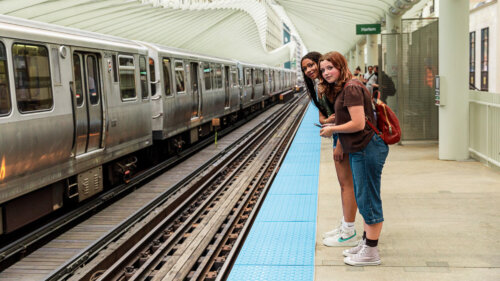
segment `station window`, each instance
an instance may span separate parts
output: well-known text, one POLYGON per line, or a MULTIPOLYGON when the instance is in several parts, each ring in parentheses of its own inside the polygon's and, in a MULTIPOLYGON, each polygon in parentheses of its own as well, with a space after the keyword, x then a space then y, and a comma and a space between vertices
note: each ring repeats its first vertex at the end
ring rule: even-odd
POLYGON ((73 54, 73 66, 74 76, 75 82, 74 80, 75 92, 75 96, 78 108, 79 106, 80 108, 83 104, 84 99, 83 96, 83 90, 82 73, 82 69, 80 56, 76 54, 73 54))
POLYGON ((181 61, 176 61, 175 64, 175 74, 176 88, 176 92, 179 93, 185 92, 185 76, 184 63, 181 61))
POLYGON ((154 59, 150 57, 149 60, 150 81, 151 89, 151 94, 153 97, 156 93, 156 76, 155 67, 155 63, 154 59))
POLYGON ((245 68, 245 85, 248 86, 252 84, 251 70, 247 68, 246 70, 245 68))
POLYGON ((87 56, 87 67, 88 89, 90 104, 95 105, 99 103, 100 92, 99 89, 98 71, 97 66, 97 61, 96 57, 92 56, 87 56))
POLYGON ((485 28, 481 30, 481 90, 484 91, 488 91, 488 62, 489 58, 488 54, 489 28, 485 28))
POLYGON ((149 95, 148 89, 147 76, 147 72, 146 57, 144 56, 140 56, 139 60, 140 76, 140 80, 142 97, 143 99, 147 99, 149 95))
POLYGON ((48 49, 44 46, 24 44, 17 43, 13 45, 12 50, 15 86, 16 90, 17 104, 20 112, 30 112, 50 109, 53 105, 53 101, 49 63, 48 49))
POLYGON ((172 95, 171 86, 171 70, 170 59, 166 58, 163 58, 163 70, 164 80, 165 94, 166 96, 170 96, 172 95))
POLYGON ((212 70, 209 64, 208 63, 204 63, 203 66, 203 71, 205 86, 205 90, 211 90, 212 88, 212 70))
POLYGON ((215 69, 215 87, 218 89, 222 88, 222 72, 221 65, 217 65, 215 69))
POLYGON ((135 71, 134 59, 132 56, 128 56, 118 55, 119 67, 119 75, 120 79, 119 80, 121 96, 122 100, 132 99, 136 98, 135 71))
POLYGON ((4 44, 0 41, 0 116, 9 114, 11 110, 11 104, 10 97, 9 84, 7 64, 7 57, 5 48, 4 44))
POLYGON ((470 78, 469 82, 471 86, 475 87, 475 31, 471 32, 469 37, 470 41, 469 48, 469 80, 470 78))
POLYGON ((232 87, 237 87, 239 84, 237 72, 236 68, 231 68, 232 87))

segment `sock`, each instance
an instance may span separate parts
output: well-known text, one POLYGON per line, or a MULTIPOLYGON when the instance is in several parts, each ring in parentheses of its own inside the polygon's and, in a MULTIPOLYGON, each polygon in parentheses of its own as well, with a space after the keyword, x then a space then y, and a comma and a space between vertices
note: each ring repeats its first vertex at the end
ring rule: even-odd
POLYGON ((377 240, 373 240, 366 238, 366 245, 370 247, 377 247, 378 243, 378 238, 377 240))
POLYGON ((342 225, 345 229, 349 228, 353 228, 355 225, 355 223, 353 222, 346 222, 344 216, 342 219, 342 225))
POLYGON ((362 239, 365 240, 366 240, 366 231, 364 231, 362 239))

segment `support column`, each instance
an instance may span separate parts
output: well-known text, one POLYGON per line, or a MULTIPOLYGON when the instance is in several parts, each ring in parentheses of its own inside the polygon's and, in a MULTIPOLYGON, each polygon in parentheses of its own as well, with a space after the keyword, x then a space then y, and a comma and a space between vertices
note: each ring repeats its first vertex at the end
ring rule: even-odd
POLYGON ((365 64, 364 57, 364 44, 358 43, 356 45, 356 66, 358 66, 361 68, 361 72, 364 73, 365 64))
POLYGON ((348 67, 351 72, 352 72, 352 66, 354 62, 353 61, 352 56, 353 58, 352 50, 352 49, 348 51, 348 67))
MULTIPOLYGON (((386 66, 385 71, 389 76, 393 77, 398 75, 398 55, 397 36, 396 35, 392 36, 386 36, 387 44, 386 66)), ((386 33, 393 34, 400 33, 401 29, 401 16, 392 16, 388 14, 386 17, 386 33)))
POLYGON ((441 101, 442 105, 439 108, 439 159, 444 160, 464 160, 469 158, 469 136, 468 73, 469 5, 469 1, 444 0, 440 0, 439 5, 439 69, 441 101))
MULTIPOLYGON (((496 32, 496 38, 497 38, 495 43, 496 45, 496 50, 493 48, 491 48, 490 53, 496 52, 496 68, 495 73, 496 73, 494 77, 496 77, 495 82, 495 88, 488 91, 498 93, 500 93, 500 56, 499 58, 500 50, 500 1, 498 1, 496 5, 497 6, 496 13, 497 13, 496 18, 496 26, 495 24, 496 32)), ((492 39, 490 42, 493 41, 492 39)), ((477 39, 476 42, 478 42, 477 39)))
POLYGON ((357 64, 356 57, 356 52, 355 48, 353 49, 351 49, 351 63, 352 61, 351 69, 350 69, 352 74, 353 73, 356 67, 356 62, 357 64))
MULTIPOLYGON (((383 68, 388 76, 393 80, 394 84, 398 87, 399 75, 399 62, 398 35, 401 31, 401 15, 386 14, 386 33, 391 35, 384 36, 387 53, 386 54, 385 67, 379 65, 379 69, 383 68)), ((389 96, 386 101, 387 105, 395 110, 396 114, 399 112, 397 96, 389 96)))
POLYGON ((371 66, 379 64, 378 63, 378 47, 377 36, 376 34, 372 34, 370 35, 366 35, 367 37, 367 44, 366 42, 367 50, 367 64, 371 66))

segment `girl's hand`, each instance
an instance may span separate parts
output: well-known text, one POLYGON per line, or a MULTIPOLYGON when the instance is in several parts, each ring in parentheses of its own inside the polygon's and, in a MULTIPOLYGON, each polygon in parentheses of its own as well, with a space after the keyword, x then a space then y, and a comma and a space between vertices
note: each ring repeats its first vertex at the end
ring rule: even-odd
POLYGON ((333 157, 335 161, 342 161, 343 159, 343 151, 342 147, 340 143, 340 141, 338 141, 333 153, 333 157))
POLYGON ((336 126, 327 126, 323 127, 320 131, 320 136, 325 137, 330 137, 332 136, 334 132, 334 127, 336 126))
POLYGON ((327 119, 326 118, 324 123, 335 123, 335 114, 331 114, 327 119))

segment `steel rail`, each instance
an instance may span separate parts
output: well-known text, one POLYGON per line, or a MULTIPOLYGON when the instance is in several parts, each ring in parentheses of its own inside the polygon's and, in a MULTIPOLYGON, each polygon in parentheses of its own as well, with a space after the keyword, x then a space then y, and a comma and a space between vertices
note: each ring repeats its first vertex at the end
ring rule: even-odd
MULTIPOLYGON (((151 167, 137 175, 129 181, 99 195, 97 197, 75 209, 55 219, 24 236, 19 238, 0 249, 0 270, 2 270, 19 260, 42 245, 48 240, 53 238, 76 223, 92 215, 96 210, 100 210, 112 203, 117 199, 135 189, 153 176, 183 161, 190 156, 213 142, 212 138, 208 138, 201 141, 196 145, 187 149, 163 162, 151 167)), ((263 111, 258 111, 239 121, 232 126, 224 129, 218 132, 218 136, 221 137, 225 135, 251 120, 263 111)), ((206 168, 211 163, 207 162, 195 171, 200 171, 206 168)), ((231 149, 236 143, 226 148, 226 150, 231 149)))
MULTIPOLYGON (((227 255, 222 265, 218 267, 217 274, 215 281, 227 280, 232 267, 240 251, 252 225, 264 201, 268 191, 270 188, 279 168, 279 165, 276 165, 272 171, 273 179, 268 181, 265 185, 261 194, 255 203, 255 207, 253 208, 241 230, 242 235, 238 235, 238 236, 232 245, 230 252, 227 255)), ((290 137, 284 146, 284 150, 283 152, 276 161, 279 163, 282 163, 285 156, 293 141, 293 137, 290 137)), ((302 121, 305 115, 306 114, 302 114, 307 110, 307 105, 301 114, 296 117, 300 117, 300 121, 294 122, 296 125, 293 131, 290 135, 295 136, 298 130, 299 125, 302 121)), ((208 272, 206 268, 204 272, 208 272)))
MULTIPOLYGON (((230 180, 232 176, 238 173, 255 151, 248 152, 249 148, 257 143, 261 137, 265 137, 266 132, 272 130, 278 120, 277 115, 269 118, 272 121, 263 123, 259 132, 248 138, 248 142, 240 147, 239 151, 235 151, 224 160, 225 164, 212 170, 220 169, 219 173, 214 171, 209 172, 210 178, 201 180, 202 184, 194 187, 186 193, 192 194, 181 205, 175 206, 175 210, 167 215, 160 213, 157 217, 165 217, 160 221, 151 221, 148 223, 156 227, 150 227, 144 226, 139 233, 134 234, 134 236, 140 236, 142 239, 129 238, 130 241, 138 241, 132 246, 123 245, 124 248, 130 248, 126 253, 122 252, 114 252, 111 256, 123 256, 117 261, 112 261, 110 265, 106 260, 102 261, 91 270, 87 272, 81 280, 87 280, 100 270, 107 270, 99 276, 99 280, 117 280, 119 275, 123 275, 124 271, 129 265, 134 264, 140 254, 148 251, 152 242, 161 240, 167 229, 171 227, 176 217, 190 215, 187 219, 170 234, 168 238, 164 238, 164 245, 160 246, 146 258, 147 254, 143 254, 144 258, 139 268, 130 267, 127 279, 134 280, 147 273, 147 269, 156 266, 154 262, 164 251, 168 252, 173 244, 180 240, 182 235, 190 228, 193 222, 198 219, 203 208, 214 198, 218 195, 226 183, 230 180), (204 203, 198 204, 197 209, 193 214, 188 214, 186 210, 191 205, 195 198, 210 186, 215 180, 219 180, 219 187, 204 199, 204 203), (246 154, 245 159, 240 160, 242 164, 228 175, 225 169, 232 165, 234 161, 238 161, 238 157, 246 154), (220 181, 221 172, 224 173, 225 179, 220 181), (145 233, 144 229, 151 229, 150 233, 145 233)), ((285 114, 290 105, 281 110, 280 116, 285 114)))
MULTIPOLYGON (((67 278, 78 268, 85 264, 92 258, 111 241, 115 240, 122 235, 133 225, 145 217, 149 211, 164 203, 167 197, 173 192, 191 180, 208 167, 212 165, 228 151, 233 148, 258 129, 256 127, 246 135, 242 136, 239 140, 222 151, 197 169, 187 177, 176 184, 170 189, 166 191, 156 200, 154 200, 141 210, 130 216, 121 224, 106 234, 103 239, 101 239, 92 244, 47 276, 47 280, 63 280, 67 278)), ((166 165, 162 163, 156 166, 157 170, 152 174, 156 174, 164 169, 166 165)), ((140 180, 133 178, 130 183, 132 184, 140 180)), ((208 138, 206 141, 212 142, 208 138)), ((109 193, 107 193, 100 197, 103 197, 109 193)), ((237 122, 242 124, 243 121, 237 122)))
MULTIPOLYGON (((215 243, 210 243, 203 252, 208 254, 203 254, 206 258, 200 262, 201 258, 199 258, 196 267, 201 268, 207 263, 209 258, 206 256, 213 254, 214 250, 210 249, 213 245, 221 240, 221 238, 229 229, 246 204, 241 204, 241 202, 247 202, 254 192, 253 190, 257 189, 259 181, 266 176, 266 170, 265 168, 255 174, 250 184, 247 188, 248 191, 244 192, 236 205, 237 207, 233 208, 231 213, 234 213, 231 218, 226 218, 224 222, 219 228, 217 235, 220 238, 214 238, 215 243), (222 227, 223 231, 219 231, 222 227)), ((127 280, 131 281, 140 280, 148 280, 152 278, 152 276, 146 276, 147 271, 151 273, 153 270, 160 261, 157 260, 151 264, 141 267, 141 272, 131 275, 127 280)), ((273 128, 257 147, 253 148, 249 155, 250 156, 257 155, 257 151, 260 151, 263 146, 269 147, 269 142, 274 136, 277 129, 273 128)), ((160 252, 154 252, 155 259, 159 259, 164 256, 165 251, 160 252)), ((268 159, 272 159, 277 152, 276 150, 267 148, 270 152, 268 159)), ((120 277, 127 278, 124 276, 116 277, 114 278, 100 278, 99 281, 112 280, 119 280, 120 277)), ((184 279, 189 272, 190 271, 183 270, 186 272, 180 272, 180 279, 184 279)), ((199 273, 196 275, 189 274, 189 279, 195 280, 199 273)), ((280 125, 286 122, 284 119, 280 124, 272 124, 272 126, 277 128, 280 125)), ((269 160, 265 166, 270 166, 273 161, 269 160)), ((247 158, 246 160, 240 164, 242 165, 246 165, 247 158)), ((186 228, 190 228, 190 223, 186 224, 186 228)), ((283 110, 287 113, 288 110, 283 110)))

